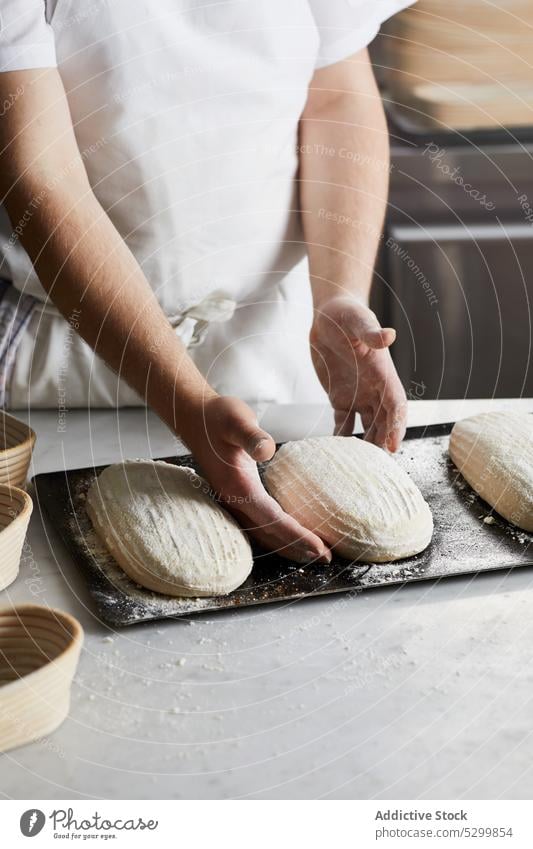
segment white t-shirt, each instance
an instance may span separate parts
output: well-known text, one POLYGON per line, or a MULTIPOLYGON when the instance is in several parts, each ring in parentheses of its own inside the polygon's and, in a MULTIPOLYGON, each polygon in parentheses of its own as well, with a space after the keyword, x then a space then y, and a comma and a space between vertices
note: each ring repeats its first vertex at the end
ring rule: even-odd
MULTIPOLYGON (((200 358, 203 368, 223 368, 216 352, 263 329, 279 334, 279 303, 308 316, 309 302, 305 250, 301 234, 295 178, 298 165, 296 148, 298 124, 313 71, 357 52, 371 42, 383 20, 413 0, 116 0, 0 0, 0 71, 58 66, 66 91, 76 137, 94 193, 142 267, 167 316, 176 315, 218 290, 243 307, 222 331, 219 326, 200 358), (274 312, 265 302, 276 301, 274 312)), ((6 216, 0 226, 1 275, 10 277, 17 288, 44 300, 45 294, 6 216)), ((68 163, 54 179, 69 179, 68 163)), ((280 396, 290 399, 289 387, 280 396)))

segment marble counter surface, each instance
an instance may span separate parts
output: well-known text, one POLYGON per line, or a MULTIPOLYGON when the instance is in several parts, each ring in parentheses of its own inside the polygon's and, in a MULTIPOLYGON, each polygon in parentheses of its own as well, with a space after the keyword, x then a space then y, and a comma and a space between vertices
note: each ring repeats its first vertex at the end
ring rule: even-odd
MULTIPOLYGON (((531 568, 367 592, 355 597, 337 596, 178 621, 149 623, 114 632, 98 621, 76 566, 35 505, 18 581, 0 594, 0 605, 32 601, 66 609, 80 619, 87 634, 66 723, 47 739, 0 756, 0 792, 4 798, 481 798, 530 798, 533 793, 533 742, 531 736, 533 610, 533 572, 531 568)), ((62 432, 53 412, 34 412, 28 417, 38 436, 33 473, 114 461, 123 457, 164 456, 182 449, 165 427, 143 409, 114 412, 69 412, 62 432)), ((284 407, 260 409, 260 421, 279 440, 330 432, 332 419, 327 407, 284 407)), ((533 401, 410 401, 411 425, 453 420, 484 409, 511 406, 533 411, 533 401)))

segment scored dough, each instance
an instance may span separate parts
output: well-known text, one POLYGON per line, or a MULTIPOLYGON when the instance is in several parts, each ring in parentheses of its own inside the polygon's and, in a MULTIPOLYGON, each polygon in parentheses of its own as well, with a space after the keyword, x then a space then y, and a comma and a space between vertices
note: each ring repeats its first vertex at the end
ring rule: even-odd
POLYGON ((318 534, 340 554, 350 559, 377 562, 391 561, 415 554, 426 548, 432 538, 433 524, 431 512, 414 482, 385 451, 368 442, 352 437, 318 437, 287 443, 281 447, 266 469, 265 480, 268 489, 283 508, 304 526, 318 534))
POLYGON ((105 469, 90 488, 87 497, 87 512, 96 531, 120 566, 134 581, 152 590, 174 596, 206 596, 227 594, 242 584, 251 572, 253 563, 250 545, 246 536, 234 519, 210 497, 208 483, 191 469, 177 466, 165 462, 137 460, 114 464, 105 469))
POLYGON ((472 488, 502 516, 515 525, 527 531, 533 531, 533 416, 525 413, 506 411, 479 414, 455 423, 450 439, 449 452, 455 465, 472 488))

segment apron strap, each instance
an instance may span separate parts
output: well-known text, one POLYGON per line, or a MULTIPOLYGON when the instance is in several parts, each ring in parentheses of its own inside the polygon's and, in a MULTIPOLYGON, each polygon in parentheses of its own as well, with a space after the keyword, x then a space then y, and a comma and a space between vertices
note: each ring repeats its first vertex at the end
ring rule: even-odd
POLYGON ((8 389, 17 349, 35 309, 39 302, 33 296, 19 292, 9 281, 0 278, 0 409, 4 409, 9 405, 8 389))
POLYGON ((231 319, 237 306, 236 302, 221 291, 214 291, 197 304, 193 305, 182 312, 168 317, 169 322, 175 329, 179 329, 179 334, 187 348, 199 346, 205 338, 211 322, 222 322, 231 319))
MULTIPOLYGON (((226 321, 232 318, 238 303, 223 292, 218 290, 209 294, 200 302, 189 307, 181 312, 167 316, 168 320, 173 328, 177 330, 183 344, 187 347, 195 347, 203 342, 211 323, 226 321)), ((45 302, 38 301, 32 298, 38 308, 43 312, 61 316, 58 310, 48 298, 45 302)), ((22 299, 31 297, 18 294, 16 295, 22 299)))

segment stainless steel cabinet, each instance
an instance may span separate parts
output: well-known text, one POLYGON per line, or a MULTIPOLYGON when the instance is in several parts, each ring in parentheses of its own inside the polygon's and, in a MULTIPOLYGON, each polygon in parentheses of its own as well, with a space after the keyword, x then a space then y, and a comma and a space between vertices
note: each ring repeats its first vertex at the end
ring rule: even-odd
POLYGON ((503 131, 504 143, 485 142, 484 138, 406 139, 393 127, 391 190, 377 285, 378 307, 382 320, 396 327, 399 336, 393 348, 393 356, 410 397, 441 398, 533 395, 532 336, 533 310, 533 148, 531 141, 515 139, 511 132, 503 131))
POLYGON ((394 356, 400 375, 411 397, 442 398, 533 395, 531 306, 533 301, 533 227, 529 224, 470 224, 389 225, 384 250, 387 273, 387 320, 399 331, 394 356))

